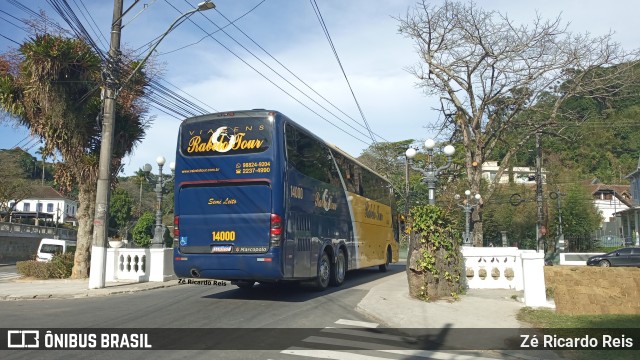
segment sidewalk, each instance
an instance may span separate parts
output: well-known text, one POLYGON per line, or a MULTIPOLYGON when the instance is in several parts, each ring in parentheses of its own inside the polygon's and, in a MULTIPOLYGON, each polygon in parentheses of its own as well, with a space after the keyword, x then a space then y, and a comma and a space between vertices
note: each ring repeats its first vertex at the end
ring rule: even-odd
POLYGON ((178 281, 174 280, 162 283, 160 282, 145 282, 141 283, 121 281, 122 282, 110 282, 106 283, 104 288, 98 289, 88 289, 89 279, 83 279, 76 280, 68 279, 33 280, 16 279, 16 280, 4 281, 0 282, 0 300, 66 299, 90 297, 105 296, 114 294, 131 293, 141 291, 163 288, 178 285, 178 281))
MULTIPOLYGON (((405 271, 386 277, 373 287, 358 305, 357 310, 387 327, 399 329, 405 333, 428 334, 439 340, 438 345, 443 344, 443 348, 474 349, 473 344, 492 347, 484 344, 498 343, 502 345, 509 343, 509 348, 517 348, 521 340, 520 335, 528 333, 529 325, 518 321, 516 317, 520 309, 524 307, 522 291, 499 289, 470 289, 456 301, 445 301, 425 302, 410 297, 405 271)), ((560 359, 560 356, 550 351, 540 350, 511 350, 487 351, 503 359, 560 359)))

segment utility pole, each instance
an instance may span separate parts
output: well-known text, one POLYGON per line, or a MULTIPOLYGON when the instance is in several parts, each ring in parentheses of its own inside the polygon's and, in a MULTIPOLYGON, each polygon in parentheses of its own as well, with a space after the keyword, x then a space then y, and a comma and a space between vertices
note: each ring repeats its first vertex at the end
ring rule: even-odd
POLYGON ((565 250, 565 246, 563 230, 562 219, 561 198, 562 194, 558 188, 556 192, 558 217, 558 235, 557 239, 555 252, 557 253, 562 251, 563 253, 565 250))
POLYGON ((546 233, 546 230, 543 225, 544 220, 543 207, 543 200, 542 177, 542 151, 540 139, 540 132, 536 132, 536 194, 537 216, 536 236, 537 244, 537 251, 540 252, 541 241, 546 233))
POLYGON ((106 78, 106 85, 103 89, 104 101, 101 144, 99 162, 99 168, 96 195, 93 236, 91 256, 89 288, 105 288, 105 274, 108 221, 108 208, 111 173, 112 153, 115 124, 115 114, 117 90, 118 86, 116 81, 120 55, 120 48, 123 6, 123 0, 114 0, 114 6, 109 53, 105 72, 106 78))

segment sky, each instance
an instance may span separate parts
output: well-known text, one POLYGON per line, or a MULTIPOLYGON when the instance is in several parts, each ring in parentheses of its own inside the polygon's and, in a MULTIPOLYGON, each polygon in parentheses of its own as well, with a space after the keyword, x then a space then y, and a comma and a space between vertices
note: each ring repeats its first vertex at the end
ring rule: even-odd
MULTIPOLYGON (((210 112, 241 110, 260 108, 280 111, 325 140, 358 157, 371 143, 358 104, 372 131, 387 141, 415 140, 420 142, 428 138, 444 141, 447 134, 434 133, 427 128, 439 119, 436 98, 425 96, 415 85, 418 80, 405 70, 420 61, 412 42, 398 33, 398 17, 404 17, 417 0, 315 0, 348 80, 344 75, 314 11, 313 1, 273 0, 214 0, 217 9, 195 14, 175 28, 161 42, 152 56, 153 60, 163 70, 161 83, 210 112), (222 31, 206 35, 229 23, 225 18, 236 22, 222 31)), ((487 10, 495 10, 522 24, 530 24, 537 13, 547 20, 560 16, 573 33, 588 32, 595 36, 613 32, 613 38, 628 50, 640 48, 637 20, 640 3, 634 0, 623 0, 606 3, 593 0, 538 0, 534 1, 487 0, 476 3, 487 10)), ((141 59, 150 49, 146 44, 164 33, 177 18, 197 5, 195 0, 142 0, 123 19, 122 48, 135 50, 141 59)), ((170 163, 174 159, 178 127, 181 120, 151 107, 152 123, 144 139, 124 161, 124 175, 131 175, 148 162, 156 168, 155 159, 162 154, 170 163)), ((59 18, 47 0, 7 0, 0 3, 0 53, 14 48, 28 37, 20 20, 29 16, 14 3, 23 4, 35 11, 42 9, 52 18, 59 18)), ((70 0, 69 5, 102 49, 107 49, 113 8, 112 1, 70 0)), ((19 146, 35 155, 40 141, 29 136, 27 129, 15 126, 11 118, 4 117, 0 124, 0 150, 19 146)), ((125 0, 125 9, 133 4, 133 0, 125 0)))

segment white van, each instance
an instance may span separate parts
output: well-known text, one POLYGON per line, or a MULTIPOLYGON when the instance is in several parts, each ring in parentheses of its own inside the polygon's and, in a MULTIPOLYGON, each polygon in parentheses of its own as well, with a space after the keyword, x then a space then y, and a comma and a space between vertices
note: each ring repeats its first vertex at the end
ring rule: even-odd
POLYGON ((43 238, 40 243, 38 249, 37 253, 36 260, 46 262, 51 261, 54 253, 60 253, 75 252, 76 246, 76 241, 72 240, 65 240, 57 239, 43 238))

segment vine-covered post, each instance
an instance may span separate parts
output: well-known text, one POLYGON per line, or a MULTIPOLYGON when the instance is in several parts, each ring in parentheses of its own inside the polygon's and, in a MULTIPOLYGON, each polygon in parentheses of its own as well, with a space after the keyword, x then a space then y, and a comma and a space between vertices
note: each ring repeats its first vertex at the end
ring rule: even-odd
POLYGON ((427 301, 448 298, 457 299, 460 294, 464 292, 463 274, 464 262, 460 248, 459 235, 456 230, 455 218, 445 210, 432 205, 411 208, 411 216, 412 224, 411 228, 413 240, 409 250, 407 264, 407 272, 410 295, 415 298, 422 299, 427 301))

